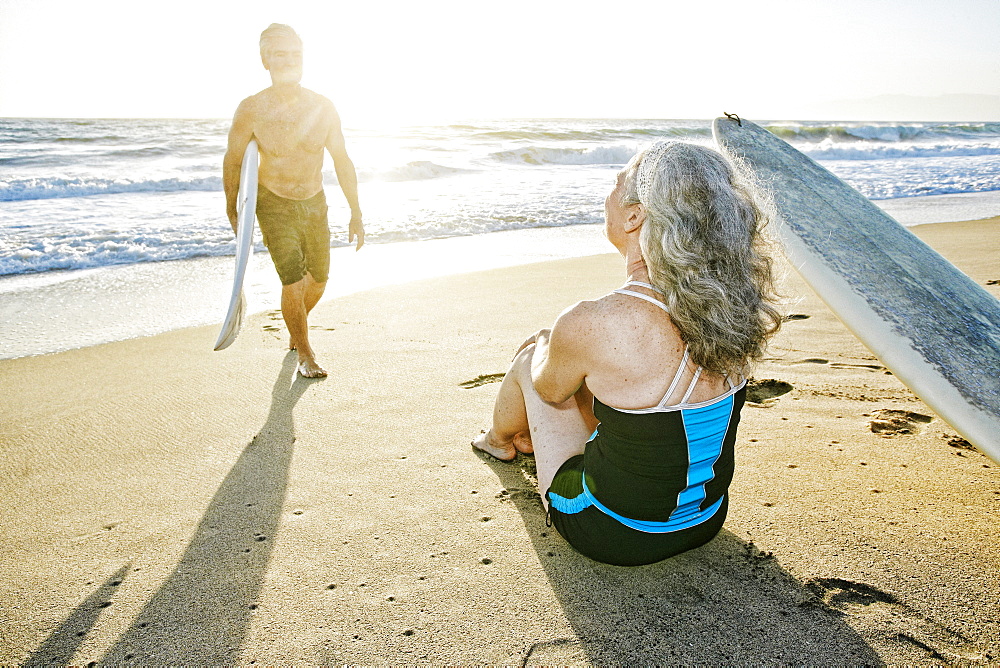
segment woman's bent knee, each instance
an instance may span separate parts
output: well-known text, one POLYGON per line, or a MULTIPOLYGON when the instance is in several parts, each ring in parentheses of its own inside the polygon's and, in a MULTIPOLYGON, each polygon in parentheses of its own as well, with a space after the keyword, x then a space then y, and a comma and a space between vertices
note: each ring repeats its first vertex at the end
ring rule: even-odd
POLYGON ((512 374, 523 384, 526 379, 530 384, 531 376, 531 368, 535 344, 529 344, 514 356, 508 373, 512 374))

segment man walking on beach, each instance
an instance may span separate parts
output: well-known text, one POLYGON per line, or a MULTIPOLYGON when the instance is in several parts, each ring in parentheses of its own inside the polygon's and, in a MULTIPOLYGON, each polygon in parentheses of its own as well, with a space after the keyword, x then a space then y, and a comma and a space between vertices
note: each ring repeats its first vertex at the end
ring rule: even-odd
POLYGON ((228 136, 228 146, 223 165, 223 179, 229 220, 235 232, 237 228, 237 199, 242 159, 250 139, 257 139, 260 158, 256 218, 282 284, 281 310, 290 336, 289 347, 298 353, 298 372, 305 377, 322 377, 328 374, 317 362, 308 339, 308 315, 322 295, 329 275, 330 243, 326 201, 322 185, 323 150, 330 152, 341 188, 351 208, 349 242, 357 238, 356 251, 364 244, 364 230, 358 198, 356 170, 346 151, 339 115, 330 100, 301 86, 302 70, 302 41, 288 25, 272 24, 260 36, 261 61, 273 80, 270 87, 242 101, 236 111, 228 136))

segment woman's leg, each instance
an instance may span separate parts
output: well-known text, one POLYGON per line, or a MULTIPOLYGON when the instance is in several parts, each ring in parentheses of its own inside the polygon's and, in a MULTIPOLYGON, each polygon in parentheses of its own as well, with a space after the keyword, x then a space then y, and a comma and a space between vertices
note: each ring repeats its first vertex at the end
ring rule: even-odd
POLYGON ((514 440, 527 441, 529 447, 522 452, 531 452, 530 439, 527 435, 529 428, 525 404, 519 378, 514 370, 525 351, 521 351, 515 358, 502 381, 495 401, 491 427, 473 440, 472 445, 481 450, 502 461, 511 461, 516 457, 518 449, 514 440))
POLYGON ((539 490, 546 506, 545 494, 560 466, 571 457, 582 453, 594 427, 581 411, 577 395, 560 404, 552 404, 545 401, 534 390, 531 379, 531 361, 534 345, 527 347, 516 356, 500 387, 494 409, 493 423, 491 429, 474 441, 473 445, 502 460, 510 460, 516 456, 514 441, 516 435, 527 430, 535 453, 539 490))

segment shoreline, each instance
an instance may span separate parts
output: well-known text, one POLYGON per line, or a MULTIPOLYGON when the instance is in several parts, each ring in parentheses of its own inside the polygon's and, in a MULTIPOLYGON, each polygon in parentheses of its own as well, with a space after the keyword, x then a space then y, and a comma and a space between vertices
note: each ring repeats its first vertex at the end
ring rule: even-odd
MULTIPOLYGON (((618 288, 625 275, 620 256, 606 253, 376 287, 321 303, 313 314, 315 345, 331 377, 316 382, 297 378, 280 322, 267 313, 252 315, 230 350, 213 353, 214 324, 53 354, 0 361, 0 492, 8 507, 0 521, 4 558, 0 569, 1 663, 274 664, 661 664, 665 663, 988 664, 1000 658, 1000 603, 996 596, 1000 466, 954 442, 955 432, 886 371, 789 269, 780 286, 797 318, 786 323, 754 377, 777 381, 788 391, 745 409, 737 442, 737 470, 726 527, 710 544, 655 565, 630 569, 596 564, 577 554, 545 523, 527 456, 510 465, 485 460, 468 443, 489 418, 498 378, 525 333, 547 326, 568 304, 618 288), (910 431, 872 432, 880 411, 900 411, 910 431)), ((981 285, 997 277, 1000 217, 988 221, 922 226, 914 231, 981 285)))
MULTIPOLYGON (((218 257, 112 266, 67 272, 12 276, 6 283, 29 283, 25 290, 5 289, 3 278, 0 285, 0 360, 50 354, 182 329, 222 323, 232 288, 233 257, 218 257)), ((418 241, 369 244, 356 254, 352 247, 331 248, 331 277, 322 303, 376 287, 441 276, 607 252, 601 225, 578 225, 561 227, 536 228, 418 241)), ((253 253, 244 283, 249 315, 261 315, 279 307, 280 285, 267 252, 253 253)))
MULTIPOLYGON (((0 279, 0 360, 58 352, 181 329, 222 322, 232 285, 232 257, 226 256, 8 276, 0 279)), ((444 275, 455 275, 475 270, 520 265, 544 260, 600 254, 610 250, 599 223, 558 227, 532 228, 429 240, 370 244, 356 255, 351 247, 332 248, 331 277, 323 302, 370 288, 444 275)), ((928 224, 941 225, 966 219, 961 216, 989 211, 1000 214, 1000 191, 994 192, 874 201, 885 211, 910 228, 928 224)), ((245 284, 249 313, 261 314, 276 310, 281 289, 266 251, 253 255, 245 284)))

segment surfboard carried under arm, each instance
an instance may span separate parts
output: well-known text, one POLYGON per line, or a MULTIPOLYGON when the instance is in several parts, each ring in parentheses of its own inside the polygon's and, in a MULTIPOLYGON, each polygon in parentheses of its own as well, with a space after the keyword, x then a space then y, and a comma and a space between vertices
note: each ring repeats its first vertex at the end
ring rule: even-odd
POLYGON ((713 124, 713 135, 722 150, 743 160, 772 191, 782 220, 777 231, 790 261, 810 286, 857 337, 892 371, 906 386, 972 444, 1000 464, 1000 302, 857 191, 770 132, 746 120, 720 116, 713 124))
POLYGON ((218 351, 226 348, 234 342, 241 327, 246 308, 246 301, 243 289, 244 275, 253 251, 252 244, 256 205, 258 178, 258 150, 256 140, 251 140, 246 149, 242 162, 237 200, 238 222, 237 229, 234 283, 228 310, 214 349, 218 351))

